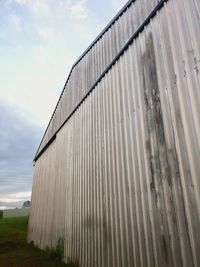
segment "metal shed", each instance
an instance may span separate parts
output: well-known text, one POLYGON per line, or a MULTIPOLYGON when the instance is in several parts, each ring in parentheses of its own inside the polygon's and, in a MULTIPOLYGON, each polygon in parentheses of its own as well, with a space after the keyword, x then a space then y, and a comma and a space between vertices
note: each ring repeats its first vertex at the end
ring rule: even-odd
POLYGON ((79 262, 82 267, 147 267, 182 266, 187 267, 200 266, 200 83, 200 0, 133 0, 128 2, 77 61, 73 66, 35 157, 35 170, 32 195, 32 204, 29 225, 28 241, 32 241, 41 248, 54 247, 61 237, 64 242, 64 252, 66 262, 68 257, 79 262))

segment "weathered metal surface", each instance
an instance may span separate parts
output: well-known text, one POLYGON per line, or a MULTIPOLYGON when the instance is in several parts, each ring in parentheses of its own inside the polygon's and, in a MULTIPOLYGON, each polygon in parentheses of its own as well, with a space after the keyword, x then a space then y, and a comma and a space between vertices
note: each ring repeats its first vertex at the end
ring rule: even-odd
POLYGON ((91 87, 117 54, 129 38, 139 27, 159 1, 155 0, 133 0, 128 2, 128 9, 123 8, 116 18, 101 34, 97 43, 93 43, 77 62, 70 73, 61 98, 60 99, 54 112, 38 150, 36 156, 40 153, 61 125, 91 87), (86 78, 83 83, 81 82, 80 75, 84 75, 86 78), (98 45, 98 53, 95 52, 98 45))
MULTIPOLYGON (((200 6, 197 0, 169 0, 109 70, 57 134, 56 138, 35 163, 35 170, 32 199, 32 206, 29 224, 29 241, 33 240, 39 247, 54 246, 60 237, 64 238, 65 258, 79 259, 80 266, 86 267, 159 266, 200 267, 200 163, 200 77, 199 73, 200 57, 200 6)), ((113 36, 110 30, 108 39, 104 38, 104 43, 97 42, 94 53, 101 55, 100 46, 106 46, 107 41, 113 36)), ((87 75, 80 75, 80 84, 86 84, 89 79, 87 75)), ((119 38, 114 41, 118 49, 122 44, 119 38)), ((88 65, 84 63, 87 58, 83 58, 83 67, 88 65)), ((62 101, 68 102, 67 98, 63 96, 62 101)), ((139 14, 133 18, 138 20, 139 14)))

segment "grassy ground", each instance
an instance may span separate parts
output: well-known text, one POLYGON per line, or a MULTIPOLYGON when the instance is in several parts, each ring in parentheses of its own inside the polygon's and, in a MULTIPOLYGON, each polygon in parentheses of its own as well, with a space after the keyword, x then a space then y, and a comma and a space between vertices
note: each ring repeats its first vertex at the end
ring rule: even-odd
POLYGON ((22 217, 18 218, 7 218, 0 220, 0 267, 52 267, 56 266, 59 267, 63 267, 65 266, 72 267, 76 265, 70 264, 66 264, 60 263, 53 259, 51 254, 40 250, 32 245, 26 243, 28 219, 27 217, 22 217))

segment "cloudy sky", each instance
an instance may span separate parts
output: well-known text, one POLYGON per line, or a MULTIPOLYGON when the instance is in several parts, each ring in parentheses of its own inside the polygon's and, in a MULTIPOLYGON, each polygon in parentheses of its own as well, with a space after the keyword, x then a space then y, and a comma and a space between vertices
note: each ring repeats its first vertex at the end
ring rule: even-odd
POLYGON ((30 199, 33 173, 32 161, 41 138, 63 87, 71 66, 97 35, 127 1, 125 0, 92 0, 0 0, 0 208, 5 208, 20 207, 25 200, 30 199))

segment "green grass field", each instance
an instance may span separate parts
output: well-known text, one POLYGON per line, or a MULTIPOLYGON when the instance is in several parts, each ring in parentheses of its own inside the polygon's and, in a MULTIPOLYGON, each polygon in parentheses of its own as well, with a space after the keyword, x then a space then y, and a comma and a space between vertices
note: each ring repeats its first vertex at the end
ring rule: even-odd
POLYGON ((55 266, 60 267, 65 266, 72 267, 77 265, 69 264, 65 264, 57 261, 56 258, 52 257, 52 253, 42 251, 30 244, 27 244, 26 241, 28 221, 28 217, 22 217, 18 218, 6 218, 0 220, 0 267, 53 267, 55 266))

